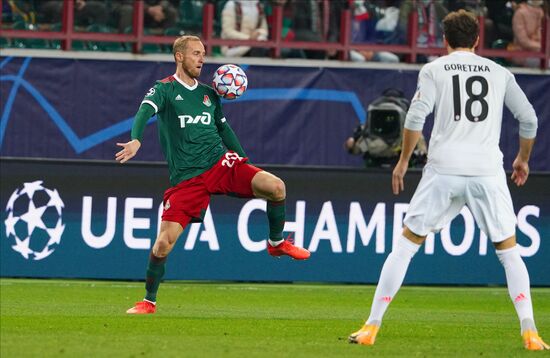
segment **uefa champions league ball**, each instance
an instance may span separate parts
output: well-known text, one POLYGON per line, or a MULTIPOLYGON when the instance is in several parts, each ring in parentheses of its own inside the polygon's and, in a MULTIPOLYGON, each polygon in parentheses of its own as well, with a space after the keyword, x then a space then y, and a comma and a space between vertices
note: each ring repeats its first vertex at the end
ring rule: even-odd
POLYGON ((6 208, 7 216, 4 222, 6 229, 6 237, 12 249, 17 252, 26 260, 41 260, 52 254, 60 242, 65 226, 62 221, 62 211, 64 204, 56 189, 50 189, 43 186, 41 181, 37 181, 24 183, 23 188, 17 188, 10 197, 6 208))
POLYGON ((213 77, 212 86, 219 96, 227 100, 235 99, 243 95, 247 88, 248 84, 247 76, 241 68, 232 64, 226 64, 219 67, 215 72, 213 77))

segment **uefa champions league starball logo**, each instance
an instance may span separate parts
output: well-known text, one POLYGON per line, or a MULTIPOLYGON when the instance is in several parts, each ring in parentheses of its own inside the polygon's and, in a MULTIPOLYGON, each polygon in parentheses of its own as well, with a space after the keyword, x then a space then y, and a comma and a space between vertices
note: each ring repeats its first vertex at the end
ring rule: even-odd
POLYGON ((43 186, 41 180, 23 184, 23 188, 17 188, 9 198, 6 208, 8 214, 5 221, 6 231, 6 237, 10 242, 12 248, 26 259, 41 260, 51 255, 60 242, 65 226, 62 222, 62 209, 64 205, 56 189, 51 190, 43 186))

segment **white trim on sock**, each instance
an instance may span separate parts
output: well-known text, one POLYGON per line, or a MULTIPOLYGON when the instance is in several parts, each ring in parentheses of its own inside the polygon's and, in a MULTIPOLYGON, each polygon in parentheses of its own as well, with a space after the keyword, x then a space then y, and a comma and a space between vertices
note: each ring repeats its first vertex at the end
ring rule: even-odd
POLYGON ((143 302, 144 301, 151 303, 151 304, 156 305, 156 302, 148 300, 144 298, 143 302))
POLYGON ((421 246, 421 245, 415 243, 410 240, 404 236, 402 235, 400 240, 398 240, 397 245, 398 247, 402 247, 408 251, 411 255, 411 258, 418 252, 421 246))
POLYGON ((517 245, 516 243, 516 246, 506 249, 501 250, 495 249, 495 254, 496 252, 497 256, 505 254, 518 250, 517 245))
POLYGON ((274 241, 270 239, 268 239, 268 243, 273 247, 275 247, 279 245, 284 242, 284 239, 281 239, 277 241, 274 241))

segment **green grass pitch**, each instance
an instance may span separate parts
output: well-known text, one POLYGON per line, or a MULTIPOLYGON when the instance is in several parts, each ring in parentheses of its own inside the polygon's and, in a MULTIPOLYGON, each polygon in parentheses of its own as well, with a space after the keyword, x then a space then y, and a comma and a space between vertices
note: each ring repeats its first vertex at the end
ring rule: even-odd
MULTIPOLYGON (((143 283, 93 281, 1 279, 0 357, 15 357, 284 357, 418 356, 422 357, 507 356, 533 355, 548 356, 545 352, 528 352, 523 349, 516 315, 505 288, 439 287, 403 287, 388 310, 375 346, 370 347, 347 344, 347 335, 359 328, 368 314, 374 287, 357 285, 164 282, 159 290, 159 306, 156 315, 130 316, 124 312, 143 296, 143 283)), ((550 341, 550 288, 536 288, 532 290, 537 325, 542 337, 550 341)))

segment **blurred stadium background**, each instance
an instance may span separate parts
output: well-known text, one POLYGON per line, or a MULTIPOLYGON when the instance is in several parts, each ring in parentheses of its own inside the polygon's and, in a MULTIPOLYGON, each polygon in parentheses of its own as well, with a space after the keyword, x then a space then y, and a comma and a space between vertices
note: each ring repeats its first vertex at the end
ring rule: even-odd
MULTIPOLYGON (((270 36, 266 41, 221 39, 221 14, 226 1, 171 0, 177 15, 172 27, 149 27, 144 14, 156 2, 130 1, 132 26, 121 29, 114 10, 125 1, 109 0, 102 2, 108 14, 104 23, 86 24, 78 15, 80 1, 63 0, 54 21, 41 10, 42 1, 1 1, 0 52, 0 211, 1 356, 145 354, 175 356, 190 345, 187 356, 242 355, 357 355, 365 352, 345 346, 345 337, 365 319, 380 268, 400 232, 408 202, 419 179, 421 169, 412 169, 406 179, 406 191, 398 196, 391 195, 391 168, 365 168, 362 157, 349 154, 343 144, 357 126, 369 122, 368 106, 388 87, 399 89, 411 99, 421 63, 445 52, 438 45, 418 46, 419 11, 410 12, 405 42, 383 43, 374 35, 364 42, 353 41, 353 27, 362 26, 367 33, 391 3, 401 10, 404 2, 313 0, 322 30, 316 41, 284 38, 286 11, 277 1, 261 1, 269 21, 270 36), (248 75, 249 88, 241 99, 224 102, 224 112, 252 161, 276 174, 287 182, 287 231, 293 233, 297 243, 313 252, 311 260, 303 263, 270 259, 265 252, 265 203, 214 197, 204 223, 188 227, 170 257, 166 279, 188 282, 161 285, 162 323, 136 322, 120 316, 141 294, 141 283, 117 281, 143 279, 148 253, 158 229, 162 194, 169 184, 153 117, 145 133, 143 149, 132 162, 122 166, 114 163, 115 142, 126 142, 138 104, 155 81, 175 71, 170 46, 176 35, 199 34, 210 55, 199 79, 208 84, 216 67, 225 63, 238 63, 248 75), (251 45, 267 49, 266 57, 221 57, 221 46, 251 45), (350 53, 390 51, 399 57, 399 63, 352 62, 350 53), (302 58, 285 58, 286 49, 304 50, 302 58), (219 349, 201 350, 202 346, 214 340, 222 343, 219 349), (186 337, 182 346, 174 332, 183 327, 186 337), (291 302, 280 312, 267 303, 285 304, 287 297, 291 302), (253 331, 256 323, 268 332, 260 336, 253 331), (148 323, 157 330, 148 344, 148 323), (164 338, 168 339, 157 351, 154 344, 164 338), (271 282, 264 285, 241 282, 271 282), (66 280, 25 280, 51 278, 66 280), (104 282, 74 279, 110 280, 104 282)), ((453 341, 416 347, 416 354, 431 355, 521 353, 515 317, 505 289, 505 275, 487 239, 478 229, 466 208, 446 229, 429 239, 406 276, 405 285, 439 286, 434 288, 407 288, 388 314, 388 343, 399 341, 400 346, 373 352, 393 356, 421 340, 455 334, 453 341), (435 318, 427 304, 416 310, 421 301, 434 303, 435 318), (406 327, 390 331, 400 321, 406 327)), ((505 30, 491 32, 491 41, 483 38, 478 52, 511 67, 513 59, 534 58, 535 68, 509 67, 539 114, 539 131, 531 163, 532 174, 525 188, 511 188, 518 219, 518 240, 531 277, 536 315, 542 335, 550 333, 550 180, 549 21, 546 3, 539 51, 508 51, 505 44, 514 41, 505 30)), ((500 141, 507 171, 517 151, 518 124, 509 112, 505 111, 500 141)), ((499 25, 490 10, 496 5, 487 1, 441 1, 446 8, 471 7, 478 12, 481 24, 499 25)), ((512 22, 513 8, 500 0, 501 22, 512 22)), ((422 3, 408 2, 417 10, 422 3)), ((423 134, 429 138, 430 125, 423 134)))

